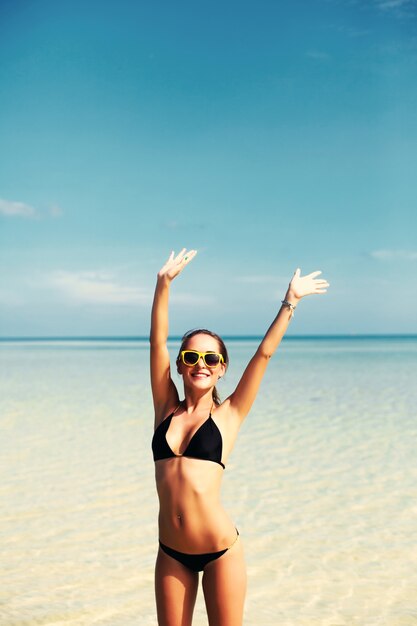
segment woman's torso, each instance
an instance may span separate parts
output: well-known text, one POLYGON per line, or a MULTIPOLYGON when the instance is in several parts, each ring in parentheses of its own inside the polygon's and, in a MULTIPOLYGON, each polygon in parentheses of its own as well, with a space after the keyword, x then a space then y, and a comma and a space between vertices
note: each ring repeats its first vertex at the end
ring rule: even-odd
POLYGON ((160 506, 159 517, 159 538, 161 542, 177 550, 188 553, 199 553, 214 552, 228 547, 236 534, 234 525, 220 502, 220 490, 223 471, 222 464, 230 451, 234 441, 233 430, 226 427, 225 416, 226 411, 223 405, 212 415, 196 421, 185 437, 181 415, 171 414, 156 427, 153 441, 154 459, 161 454, 166 456, 155 461, 155 477, 160 506), (204 442, 203 438, 212 437, 213 441, 204 442), (218 449, 218 437, 220 437, 220 455, 218 449), (157 447, 164 451, 154 452, 157 447), (196 459, 192 454, 200 455, 196 459), (154 446, 156 437, 159 441, 154 446))

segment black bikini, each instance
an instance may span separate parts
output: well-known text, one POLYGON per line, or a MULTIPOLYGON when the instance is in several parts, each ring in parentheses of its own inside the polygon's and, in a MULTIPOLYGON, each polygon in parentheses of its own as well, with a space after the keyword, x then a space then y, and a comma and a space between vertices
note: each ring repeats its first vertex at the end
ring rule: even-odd
POLYGON ((152 441, 152 446, 154 461, 170 458, 183 457, 193 458, 215 462, 219 464, 225 469, 225 465, 221 462, 222 452, 222 437, 220 432, 210 413, 207 419, 197 430, 192 437, 185 451, 180 455, 176 455, 169 446, 166 439, 166 434, 168 430, 175 412, 174 411, 158 425, 154 433, 152 441))
MULTIPOLYGON (((221 462, 223 441, 220 431, 213 419, 210 412, 209 416, 205 422, 201 425, 193 435, 184 452, 180 455, 176 455, 170 447, 166 439, 166 435, 177 408, 159 424, 155 430, 152 440, 152 446, 154 461, 172 458, 179 458, 184 457, 210 461, 218 463, 225 469, 225 465, 221 462)), ((167 554, 179 562, 193 572, 198 572, 203 570, 208 563, 217 559, 227 552, 237 540, 239 535, 237 530, 237 535, 235 541, 227 548, 216 552, 200 554, 190 554, 181 552, 173 549, 159 542, 161 549, 167 554)))
POLYGON ((239 536, 239 533, 236 528, 236 537, 232 544, 227 548, 217 552, 198 554, 190 554, 181 552, 173 549, 163 544, 159 540, 159 545, 164 552, 179 562, 193 572, 203 571, 206 565, 222 556, 224 554, 235 544, 239 536))

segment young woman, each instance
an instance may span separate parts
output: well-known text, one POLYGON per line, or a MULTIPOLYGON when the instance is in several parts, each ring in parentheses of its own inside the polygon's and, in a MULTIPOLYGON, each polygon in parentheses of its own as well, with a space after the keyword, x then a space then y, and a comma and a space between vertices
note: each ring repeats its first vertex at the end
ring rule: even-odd
POLYGON ((171 377, 169 353, 167 348, 169 291, 171 282, 195 258, 196 252, 183 249, 176 257, 173 252, 158 274, 152 311, 150 342, 152 391, 155 411, 155 430, 152 443, 155 464, 156 482, 160 505, 159 518, 159 546, 155 574, 155 589, 159 626, 190 626, 197 593, 199 571, 203 572, 202 583, 208 618, 210 626, 242 626, 246 576, 242 544, 237 530, 220 502, 220 487, 225 465, 243 420, 250 410, 269 360, 279 344, 300 299, 307 295, 325 293, 329 283, 318 277, 322 272, 314 272, 302 278, 297 268, 277 315, 244 372, 234 392, 221 403, 215 386, 228 367, 227 349, 219 336, 204 329, 190 332, 184 336, 176 362, 177 372, 183 377, 184 395, 182 401, 171 377))

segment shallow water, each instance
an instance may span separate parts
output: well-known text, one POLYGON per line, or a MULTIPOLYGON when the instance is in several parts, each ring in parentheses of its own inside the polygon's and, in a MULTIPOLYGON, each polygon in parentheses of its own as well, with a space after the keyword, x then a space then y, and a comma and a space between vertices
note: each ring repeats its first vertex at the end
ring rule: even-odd
MULTIPOLYGON (((244 425, 224 475, 223 500, 236 523, 244 544, 248 569, 248 591, 245 615, 246 626, 411 626, 417 623, 416 473, 417 339, 354 339, 286 340, 272 361, 257 400, 244 425)), ((153 420, 149 388, 147 343, 135 342, 55 342, 1 343, 0 422, 1 513, 0 624, 4 626, 48 625, 155 626, 153 570, 157 541, 157 508, 150 443, 153 420)), ((220 390, 225 396, 233 387, 257 344, 249 341, 230 342, 231 366, 220 390)), ((202 599, 199 594, 194 620, 195 626, 207 625, 202 599)))

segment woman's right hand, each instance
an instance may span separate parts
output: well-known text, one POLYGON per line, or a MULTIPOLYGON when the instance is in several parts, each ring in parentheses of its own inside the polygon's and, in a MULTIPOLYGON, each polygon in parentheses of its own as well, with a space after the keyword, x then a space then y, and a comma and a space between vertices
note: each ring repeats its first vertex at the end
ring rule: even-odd
POLYGON ((163 280, 172 281, 197 254, 197 250, 191 250, 187 252, 186 248, 183 248, 176 256, 173 250, 168 259, 164 265, 158 273, 158 280, 163 280))

